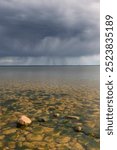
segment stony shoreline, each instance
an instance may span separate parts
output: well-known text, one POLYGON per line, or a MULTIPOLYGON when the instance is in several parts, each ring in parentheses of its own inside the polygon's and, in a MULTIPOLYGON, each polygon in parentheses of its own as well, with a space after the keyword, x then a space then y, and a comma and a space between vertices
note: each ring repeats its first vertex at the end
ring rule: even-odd
POLYGON ((31 149, 38 150, 99 150, 100 141, 99 114, 99 86, 93 85, 94 86, 86 85, 77 87, 79 88, 75 88, 68 86, 63 86, 62 88, 58 87, 51 87, 47 85, 46 86, 27 84, 16 83, 8 86, 1 86, 0 91, 0 97, 1 109, 0 116, 1 120, 0 149, 5 150, 12 150, 10 149, 19 150, 33 150, 31 149), (27 115, 33 122, 28 126, 20 128, 16 127, 17 120, 19 115, 27 115))

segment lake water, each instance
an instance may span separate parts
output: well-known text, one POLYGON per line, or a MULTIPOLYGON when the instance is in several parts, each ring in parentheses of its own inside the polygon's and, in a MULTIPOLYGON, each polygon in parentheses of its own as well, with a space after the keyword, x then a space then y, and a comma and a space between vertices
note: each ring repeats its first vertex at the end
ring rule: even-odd
POLYGON ((32 150, 32 149, 41 150, 41 149, 48 150, 100 150, 100 92, 99 88, 100 80, 99 73, 100 75, 100 70, 99 66, 39 66, 19 67, 13 66, 11 67, 0 67, 0 100, 1 108, 0 115, 1 121, 0 126, 1 124, 0 145, 0 149, 10 149, 23 150, 27 149, 32 150), (20 115, 25 115, 29 117, 32 121, 31 125, 25 127, 17 128, 17 122, 20 115))
POLYGON ((80 81, 97 81, 99 84, 99 74, 100 74, 99 70, 99 66, 34 66, 36 67, 32 66, 33 67, 29 66, 31 67, 0 67, 0 81, 8 80, 15 81, 20 81, 27 82, 25 81, 32 82, 39 82, 43 84, 43 83, 54 84, 62 85, 65 84, 77 85, 79 82, 80 81))

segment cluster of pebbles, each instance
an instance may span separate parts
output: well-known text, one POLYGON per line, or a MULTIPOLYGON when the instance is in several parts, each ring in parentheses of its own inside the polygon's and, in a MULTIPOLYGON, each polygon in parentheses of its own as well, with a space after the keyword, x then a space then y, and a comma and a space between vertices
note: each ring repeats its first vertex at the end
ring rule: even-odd
POLYGON ((79 88, 67 87, 61 88, 63 89, 52 87, 38 87, 30 85, 31 86, 24 86, 19 84, 11 87, 4 87, 0 88, 0 101, 1 105, 0 120, 0 149, 3 150, 64 150, 99 150, 100 141, 99 112, 99 86, 80 86, 79 88))

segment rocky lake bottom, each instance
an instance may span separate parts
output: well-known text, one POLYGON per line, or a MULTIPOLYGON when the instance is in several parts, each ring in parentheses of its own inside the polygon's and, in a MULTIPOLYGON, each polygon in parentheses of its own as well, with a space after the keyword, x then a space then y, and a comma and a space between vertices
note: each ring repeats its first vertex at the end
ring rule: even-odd
POLYGON ((35 83, 23 83, 17 82, 10 84, 6 81, 6 83, 0 85, 0 102, 1 106, 0 111, 0 150, 100 150, 100 112, 99 105, 100 101, 99 86, 94 82, 90 84, 80 84, 76 87, 72 86, 64 85, 60 87, 55 86, 43 85, 35 83), (29 117, 33 121, 29 126, 21 127, 17 127, 17 120, 20 115, 25 115, 29 117))

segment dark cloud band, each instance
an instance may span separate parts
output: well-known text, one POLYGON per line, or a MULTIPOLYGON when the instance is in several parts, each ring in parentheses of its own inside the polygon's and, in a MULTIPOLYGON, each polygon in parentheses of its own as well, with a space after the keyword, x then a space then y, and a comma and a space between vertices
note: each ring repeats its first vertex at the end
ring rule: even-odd
POLYGON ((57 57, 67 58, 70 57, 78 57, 98 55, 99 53, 99 2, 96 0, 89 0, 85 1, 77 0, 54 0, 56 1, 50 0, 45 0, 45 2, 41 0, 33 0, 29 2, 28 0, 20 0, 22 1, 14 0, 9 1, 5 0, 1 0, 0 3, 0 57, 51 57, 56 60, 57 57))

